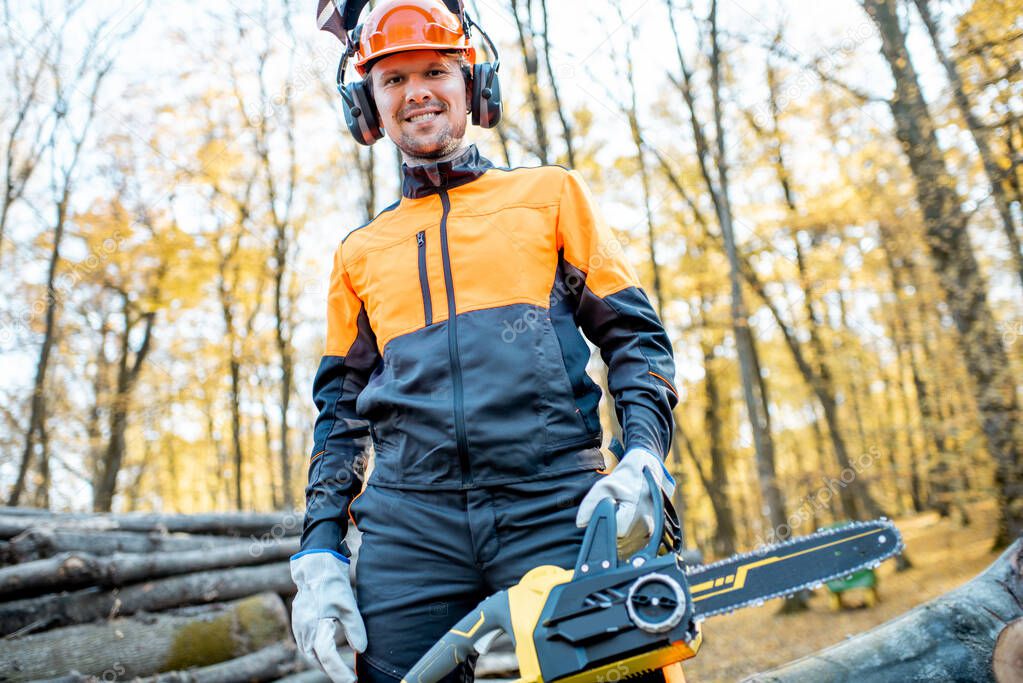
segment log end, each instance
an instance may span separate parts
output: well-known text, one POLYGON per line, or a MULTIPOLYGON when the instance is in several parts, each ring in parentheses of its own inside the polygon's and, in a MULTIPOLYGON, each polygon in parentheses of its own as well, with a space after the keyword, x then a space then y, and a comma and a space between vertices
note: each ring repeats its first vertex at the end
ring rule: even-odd
POLYGON ((1008 623, 999 634, 993 651, 992 665, 995 678, 998 683, 1013 683, 1023 680, 1023 618, 1019 618, 1008 623))

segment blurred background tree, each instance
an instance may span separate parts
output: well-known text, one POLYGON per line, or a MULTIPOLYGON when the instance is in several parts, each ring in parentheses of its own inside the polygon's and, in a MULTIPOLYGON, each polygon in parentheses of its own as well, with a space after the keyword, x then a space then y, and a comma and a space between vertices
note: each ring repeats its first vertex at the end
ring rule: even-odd
MULTIPOLYGON (((495 0, 467 4, 502 48, 506 122, 495 131, 469 130, 485 155, 502 165, 564 164, 578 169, 591 184, 674 339, 682 397, 671 459, 690 542, 715 557, 840 520, 935 510, 968 525, 970 502, 993 499, 999 510, 998 545, 1023 532, 1023 463, 1018 400, 1023 327, 1023 4, 1017 0, 866 0, 837 3, 765 2, 749 9, 713 0, 630 4, 495 0)), ((302 507, 311 421, 310 380, 322 349, 329 257, 341 238, 397 198, 397 163, 387 143, 361 148, 346 134, 333 81, 340 45, 314 28, 311 4, 270 1, 213 7, 184 0, 165 6, 49 0, 35 4, 3 3, 1 166, 0 296, 0 488, 8 503, 66 509, 195 511, 302 507)))

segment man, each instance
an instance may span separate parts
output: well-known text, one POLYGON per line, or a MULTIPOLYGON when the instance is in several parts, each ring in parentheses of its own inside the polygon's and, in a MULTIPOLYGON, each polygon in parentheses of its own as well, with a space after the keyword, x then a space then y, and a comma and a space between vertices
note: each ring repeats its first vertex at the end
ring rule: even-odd
MULTIPOLYGON (((649 534, 651 501, 642 474, 648 468, 669 496, 674 483, 662 464, 671 440, 674 367, 669 339, 579 175, 557 167, 496 169, 465 141, 466 118, 472 106, 471 66, 475 59, 461 20, 439 0, 392 0, 376 6, 360 29, 356 66, 375 101, 376 118, 403 156, 402 199, 348 235, 335 253, 328 300, 327 346, 313 385, 317 409, 302 549, 291 561, 298 592, 292 613, 297 644, 336 682, 356 679, 338 655, 334 640, 342 634, 355 651, 358 681, 397 681, 434 642, 485 596, 515 584, 528 570, 542 563, 573 567, 586 523, 599 499, 615 498, 621 542, 636 548, 649 534), (626 446, 625 456, 610 474, 605 474, 597 406, 601 391, 584 373, 589 354, 582 333, 601 349, 626 446), (345 538, 350 519, 361 533, 354 592, 345 538), (360 495, 371 446, 375 457, 373 474, 360 495)), ((465 663, 445 681, 472 680, 473 661, 465 663)))

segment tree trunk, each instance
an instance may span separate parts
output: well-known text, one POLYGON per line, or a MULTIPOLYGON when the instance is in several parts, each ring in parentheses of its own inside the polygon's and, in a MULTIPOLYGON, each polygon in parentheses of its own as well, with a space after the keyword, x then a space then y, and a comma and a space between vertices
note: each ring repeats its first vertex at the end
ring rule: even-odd
POLYGON ((275 294, 274 307, 276 320, 275 337, 281 365, 279 404, 280 426, 280 456, 284 509, 292 509, 294 505, 291 481, 291 462, 289 442, 289 410, 294 372, 291 342, 290 323, 284 302, 284 285, 286 270, 287 238, 285 234, 286 225, 279 225, 275 245, 274 287, 275 294))
MULTIPOLYGON (((294 375, 294 359, 292 345, 292 293, 288 287, 289 252, 298 228, 293 220, 295 190, 298 183, 298 167, 294 130, 295 104, 292 98, 286 98, 283 107, 285 116, 278 131, 283 131, 284 140, 278 155, 288 166, 283 178, 278 178, 271 160, 271 130, 266 119, 262 119, 256 130, 255 146, 262 165, 269 215, 274 231, 272 250, 272 273, 274 293, 275 341, 280 361, 281 378, 279 399, 281 472, 285 506, 290 509, 293 505, 290 459, 289 409, 294 375)), ((366 214, 375 213, 375 183, 374 156, 370 150, 364 177, 369 181, 366 214)), ((272 101, 262 77, 268 49, 260 55, 259 67, 261 95, 264 102, 272 101)), ((296 37, 286 13, 285 27, 293 39, 296 37)), ((292 76, 292 60, 288 61, 289 76, 292 76)), ((240 494, 237 505, 241 508, 240 494)), ((238 481, 242 477, 239 468, 238 481)))
POLYGON ((0 680, 25 681, 49 678, 73 671, 107 680, 125 680, 162 671, 176 670, 222 662, 253 651, 289 636, 289 625, 283 600, 275 593, 264 593, 195 614, 154 615, 58 629, 44 633, 0 640, 0 680))
MULTIPOLYGON (((859 397, 861 392, 857 378, 865 372, 859 363, 859 349, 845 355, 853 356, 857 363, 850 373, 849 393, 851 397, 850 402, 853 412, 860 444, 861 453, 870 453, 871 451, 864 427, 859 397)), ((881 507, 876 501, 870 491, 868 484, 857 475, 858 484, 854 490, 864 511, 868 517, 877 517, 885 514, 881 507)), ((845 301, 845 296, 841 289, 836 289, 840 317, 839 318, 843 334, 850 330, 848 322, 845 301)))
MULTIPOLYGON (((15 483, 8 498, 8 505, 17 505, 23 492, 28 467, 34 448, 34 438, 42 434, 46 417, 45 398, 44 394, 50 354, 56 337, 56 319, 61 296, 55 289, 56 275, 61 261, 60 250, 73 188, 73 182, 84 142, 95 119, 100 88, 113 65, 111 60, 96 60, 97 66, 91 86, 88 90, 87 108, 79 114, 83 120, 80 134, 76 136, 73 131, 68 142, 69 160, 59 176, 59 194, 56 198, 54 232, 48 268, 45 294, 46 306, 44 321, 44 334, 36 366, 36 374, 31 395, 29 423, 25 435, 25 441, 15 483)), ((56 149, 56 127, 47 143, 51 148, 56 149)), ((66 94, 58 83, 57 101, 64 101, 66 94)), ((65 118, 62 112, 57 115, 58 120, 65 118)), ((80 88, 83 84, 76 81, 75 88, 80 88)))
POLYGON ((299 542, 296 537, 280 542, 230 544, 221 548, 139 554, 118 554, 103 556, 84 552, 68 553, 0 569, 0 598, 17 592, 23 596, 40 590, 59 592, 90 585, 105 587, 117 587, 143 580, 213 569, 251 565, 284 560, 298 551, 299 542))
POLYGON ((720 97, 721 83, 720 75, 721 63, 717 27, 717 0, 711 0, 711 92, 714 105, 714 125, 717 144, 715 158, 718 174, 718 214, 730 268, 729 276, 731 285, 731 314, 740 366, 744 398, 753 435, 757 474, 765 516, 775 531, 785 524, 787 517, 776 474, 774 446, 770 428, 768 408, 762 389, 762 378, 757 375, 758 364, 741 282, 740 268, 733 227, 728 185, 728 166, 720 97))
POLYGON ((710 484, 707 490, 715 516, 716 523, 713 544, 714 553, 718 557, 728 557, 736 552, 736 527, 728 495, 730 488, 727 464, 725 459, 723 426, 721 418, 721 405, 716 372, 713 365, 716 358, 713 344, 701 339, 701 345, 704 361, 704 386, 706 403, 704 417, 704 423, 708 441, 711 460, 710 484))
POLYGON ((906 38, 899 23, 895 0, 860 0, 878 28, 882 39, 882 51, 894 76, 896 93, 890 104, 898 136, 916 181, 917 200, 923 213, 931 258, 959 333, 961 351, 972 379, 974 396, 980 413, 989 451, 996 464, 996 485, 1000 516, 996 545, 1003 546, 1023 532, 1023 441, 1015 383, 1009 361, 987 301, 986 286, 969 240, 967 219, 955 190, 955 180, 949 175, 936 137, 935 126, 922 95, 917 75, 906 46, 906 38))
POLYGON ((100 475, 95 487, 93 507, 96 512, 110 512, 119 474, 125 453, 125 436, 132 396, 143 364, 151 347, 152 333, 156 315, 154 311, 144 313, 140 318, 144 323, 143 337, 139 348, 134 354, 134 360, 129 361, 131 355, 130 338, 137 321, 131 319, 131 303, 127 293, 122 292, 124 326, 117 375, 116 388, 110 411, 109 441, 99 468, 100 475))
MULTIPOLYGON (((948 481, 947 464, 950 457, 938 409, 922 369, 923 365, 918 358, 911 331, 907 328, 907 354, 925 441, 929 444, 928 489, 927 507, 938 511, 941 517, 948 516, 951 491, 948 481)), ((883 225, 881 231, 895 298, 896 310, 899 318, 908 326, 910 322, 909 311, 904 299, 906 266, 892 254, 892 239, 883 225)), ((919 324, 926 325, 925 321, 921 319, 919 324)))
POLYGON ((945 71, 957 106, 961 112, 977 148, 991 188, 992 197, 1002 222, 1002 226, 1012 253, 1013 263, 1023 287, 1023 253, 1012 215, 1004 183, 1004 172, 1000 169, 991 147, 988 130, 974 113, 957 64, 941 43, 936 18, 932 15, 929 0, 915 0, 915 4, 927 30, 939 60, 945 71))
MULTIPOLYGON (((655 223, 651 203, 651 194, 649 174, 643 150, 643 141, 639 124, 632 56, 627 44, 626 49, 626 71, 630 97, 627 104, 619 105, 629 120, 635 152, 635 159, 641 180, 643 204, 647 227, 647 243, 654 300, 658 317, 662 323, 666 325, 665 307, 666 296, 661 275, 661 269, 656 258, 657 244, 655 223)), ((680 444, 676 438, 671 445, 671 454, 665 454, 666 460, 673 460, 677 465, 676 471, 681 475, 684 471, 681 467, 682 459, 680 444)), ((680 478, 677 482, 677 489, 680 493, 676 498, 681 505, 676 505, 676 512, 684 529, 685 520, 684 497, 680 494, 684 482, 680 478)), ((676 431, 682 432, 682 425, 677 418, 673 417, 676 431)))
MULTIPOLYGON (((842 472, 848 471, 855 472, 843 438, 839 421, 838 408, 833 389, 830 385, 830 375, 823 370, 815 371, 805 357, 795 333, 782 317, 780 312, 768 295, 765 287, 749 264, 743 263, 743 276, 768 308, 782 332, 783 336, 797 366, 804 379, 813 391, 823 410, 839 470, 839 479, 842 472)), ((856 490, 862 486, 862 481, 855 477, 849 483, 841 481, 838 492, 844 516, 850 519, 859 519, 863 518, 859 503, 865 497, 856 490)))
POLYGON ((100 469, 100 477, 95 486, 93 509, 98 512, 111 512, 113 497, 116 489, 116 481, 125 453, 125 433, 127 426, 127 415, 129 407, 123 393, 124 387, 119 384, 118 393, 114 398, 110 413, 109 423, 110 437, 106 447, 100 469))
POLYGON ((909 425, 906 421, 901 426, 896 423, 896 395, 897 389, 894 382, 885 369, 878 364, 878 370, 882 378, 884 407, 877 415, 886 419, 877 433, 883 435, 882 449, 886 454, 888 496, 893 503, 892 514, 901 517, 908 513, 913 505, 907 503, 906 495, 907 489, 904 485, 899 458, 901 448, 900 435, 908 435, 909 425))
POLYGON ((538 75, 538 63, 532 30, 531 13, 532 0, 525 0, 527 17, 524 22, 520 16, 519 11, 520 0, 511 0, 511 11, 516 23, 518 41, 523 60, 527 82, 527 97, 533 117, 536 141, 532 151, 536 154, 541 164, 547 164, 549 156, 549 147, 544 118, 538 75))
POLYGON ((234 504, 237 510, 243 509, 242 483, 243 451, 241 439, 241 426, 240 403, 241 399, 240 376, 240 362, 235 352, 232 343, 231 356, 229 361, 230 379, 231 429, 234 465, 233 479, 234 489, 234 504))
MULTIPOLYGON (((263 440, 267 460, 272 462, 276 450, 274 444, 273 434, 268 402, 264 397, 271 393, 270 389, 261 377, 260 381, 261 399, 261 415, 263 426, 263 440)), ((285 509, 281 487, 284 485, 278 479, 271 465, 270 472, 271 497, 273 509, 285 509)), ((279 465, 279 471, 283 480, 286 471, 290 479, 290 470, 289 463, 280 458, 279 465)), ((289 503, 288 508, 293 507, 293 503, 289 503)))
POLYGON ((1010 623, 1023 616, 1023 538, 1015 542, 994 564, 972 581, 871 630, 826 649, 777 668, 745 679, 750 682, 777 683, 816 681, 831 683, 869 681, 986 681, 992 678, 992 663, 996 641, 1010 623))
MULTIPOLYGON (((635 154, 635 160, 641 183, 644 214, 646 220, 648 255, 651 271, 653 292, 655 296, 657 313, 663 324, 665 320, 664 309, 665 296, 660 267, 656 259, 656 231, 651 202, 650 180, 643 149, 643 140, 639 122, 633 64, 631 50, 628 43, 625 48, 626 68, 626 81, 629 87, 629 98, 627 104, 620 105, 628 120, 635 154)), ((619 13, 622 9, 618 5, 619 13)))
MULTIPOLYGON (((258 683, 264 681, 276 681, 293 672, 299 667, 300 663, 294 642, 289 640, 279 642, 247 655, 227 661, 198 669, 191 669, 167 673, 148 678, 137 679, 134 683, 258 683)), ((330 682, 323 673, 319 673, 323 681, 330 682)))
POLYGON ((139 513, 110 514, 74 513, 51 513, 44 510, 23 515, 10 508, 0 508, 0 538, 11 538, 29 529, 57 527, 61 530, 104 531, 112 530, 169 533, 205 533, 229 536, 268 536, 272 538, 288 535, 297 535, 301 533, 301 516, 291 512, 281 513, 231 512, 221 513, 173 514, 139 513))
POLYGON ((49 528, 30 528, 14 537, 11 541, 0 543, 0 564, 17 564, 47 558, 62 552, 86 552, 96 555, 107 555, 119 552, 128 553, 145 553, 222 548, 229 544, 251 545, 252 541, 226 539, 221 536, 207 536, 193 535, 183 536, 163 534, 158 532, 146 533, 127 531, 107 531, 100 533, 49 528))
MULTIPOLYGON (((833 501, 824 502, 817 499, 816 495, 819 489, 811 473, 806 473, 807 483, 807 500, 811 500, 811 520, 813 529, 818 529, 825 525, 825 518, 831 523, 839 518, 834 512, 833 501), (828 513, 826 517, 822 517, 821 513, 825 511, 828 513)), ((821 425, 821 418, 815 406, 810 406, 813 413, 812 427, 817 454, 816 471, 824 471, 826 467, 825 462, 825 455, 827 448, 821 425)))
POLYGON ((16 480, 8 497, 7 504, 13 506, 18 504, 24 491, 27 474, 36 446, 35 438, 41 434, 45 417, 45 388, 51 353, 56 335, 56 320, 60 297, 55 288, 56 277, 61 258, 60 251, 65 228, 67 205, 70 198, 71 188, 69 180, 65 185, 62 197, 57 206, 57 215, 51 248, 47 276, 45 294, 44 332, 36 366, 36 372, 30 400, 30 414, 16 480))
MULTIPOLYGON (((248 215, 248 205, 239 203, 239 214, 234 234, 230 238, 230 246, 227 251, 218 253, 218 294, 224 328, 230 383, 228 398, 231 417, 231 437, 233 464, 233 502, 236 509, 242 509, 242 467, 244 460, 241 439, 240 392, 240 348, 241 342, 235 324, 235 290, 238 286, 238 265, 233 261, 238 253, 245 220, 248 215), (233 273, 229 278, 229 271, 233 273)), ((216 193, 222 194, 221 190, 215 186, 216 193)))
POLYGON ((39 453, 38 476, 33 505, 41 509, 48 509, 50 500, 49 493, 51 482, 49 439, 49 432, 45 415, 39 426, 39 453))
POLYGON ((908 339, 909 334, 904 325, 908 324, 902 311, 901 293, 895 280, 893 267, 889 252, 884 249, 892 278, 892 289, 895 301, 887 318, 889 333, 896 351, 896 365, 895 392, 898 396, 903 418, 902 422, 908 457, 908 468, 910 483, 909 493, 911 498, 913 512, 919 514, 925 510, 923 481, 920 475, 921 458, 914 435, 913 416, 906 387, 908 347, 912 344, 908 339))
POLYGON ((370 223, 376 214, 375 154, 372 146, 366 147, 358 145, 356 151, 357 162, 360 173, 360 181, 365 190, 363 197, 363 223, 370 223))
MULTIPOLYGON (((821 403, 837 465, 840 472, 850 468, 851 464, 837 405, 834 383, 820 331, 823 324, 814 305, 814 299, 805 257, 797 233, 792 236, 795 247, 800 280, 804 295, 804 307, 806 312, 810 343, 816 358, 815 367, 806 366, 811 370, 811 374, 805 377, 821 403)), ((840 489, 839 497, 846 519, 863 519, 861 502, 865 499, 863 482, 855 480, 849 488, 844 486, 840 489)), ((791 338, 790 351, 793 344, 798 344, 798 338, 794 333, 785 338, 791 338)), ((795 204, 789 209, 795 215, 795 204)), ((776 322, 781 323, 775 315, 776 322)), ((765 290, 762 297, 767 295, 765 290)))
POLYGON ((556 111, 562 127, 564 141, 566 146, 567 164, 569 168, 575 168, 575 158, 572 127, 560 96, 556 78, 551 61, 547 4, 547 0, 540 0, 542 20, 542 30, 543 50, 545 67, 550 81, 550 90, 553 97, 556 111))
MULTIPOLYGON (((686 105, 697 150, 696 158, 707 190, 712 200, 721 230, 730 268, 732 326, 738 354, 743 395, 753 436, 757 481, 761 495, 760 510, 770 527, 769 533, 760 535, 760 543, 774 537, 785 524, 786 514, 775 472, 774 452, 764 381, 757 374, 759 365, 748 325, 748 317, 742 292, 728 191, 728 172, 720 96, 721 83, 720 72, 721 62, 718 43, 716 0, 711 5, 711 89, 717 145, 712 157, 717 168, 717 180, 711 175, 710 164, 712 153, 697 111, 692 74, 686 63, 674 17, 674 8, 671 0, 666 0, 670 28, 673 36, 681 75, 681 80, 669 76, 679 91, 686 105)), ((695 210, 695 204, 689 201, 680 182, 669 172, 673 185, 695 210)), ((664 158, 657 155, 662 167, 670 171, 664 158)))
MULTIPOLYGON (((834 384, 823 343, 819 331, 823 324, 817 312, 807 261, 800 240, 803 233, 791 228, 791 238, 794 245, 810 344, 817 361, 811 366, 799 347, 798 337, 784 322, 777 309, 768 299, 766 288, 761 284, 750 264, 746 263, 743 271, 747 279, 770 309, 776 322, 782 330, 787 344, 804 379, 814 392, 823 408, 833 449, 840 474, 850 468, 851 464, 837 407, 834 384)), ((786 164, 780 129, 780 107, 778 103, 776 71, 769 63, 766 72, 772 127, 769 133, 754 125, 770 144, 776 173, 790 220, 796 220, 798 212, 792 179, 786 164)), ((846 518, 854 520, 863 518, 861 507, 870 497, 863 483, 858 478, 840 488, 839 497, 846 518)))

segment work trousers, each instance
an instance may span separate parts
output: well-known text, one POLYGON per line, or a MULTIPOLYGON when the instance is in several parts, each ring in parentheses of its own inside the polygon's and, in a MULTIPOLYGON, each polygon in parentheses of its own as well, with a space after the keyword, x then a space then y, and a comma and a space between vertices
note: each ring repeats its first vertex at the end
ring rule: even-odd
MULTIPOLYGON (((544 479, 457 491, 409 491, 369 485, 353 502, 350 511, 362 538, 355 564, 357 601, 367 629, 368 649, 356 658, 358 681, 370 683, 398 683, 410 667, 446 632, 483 599, 515 584, 531 568, 545 564, 573 568, 584 531, 574 524, 579 501, 602 475, 596 471, 580 470, 544 479)), ((474 660, 460 665, 443 683, 473 681, 474 660)))
MULTIPOLYGON (((409 491, 370 485, 352 502, 351 513, 362 539, 355 561, 357 602, 367 629, 368 649, 355 657, 358 680, 363 683, 398 683, 415 662, 446 632, 485 597, 516 584, 527 571, 542 564, 573 568, 585 532, 574 524, 580 500, 603 474, 595 470, 580 470, 545 479, 458 491, 409 491)), ((445 683, 473 682, 474 657, 443 679, 445 683)))

